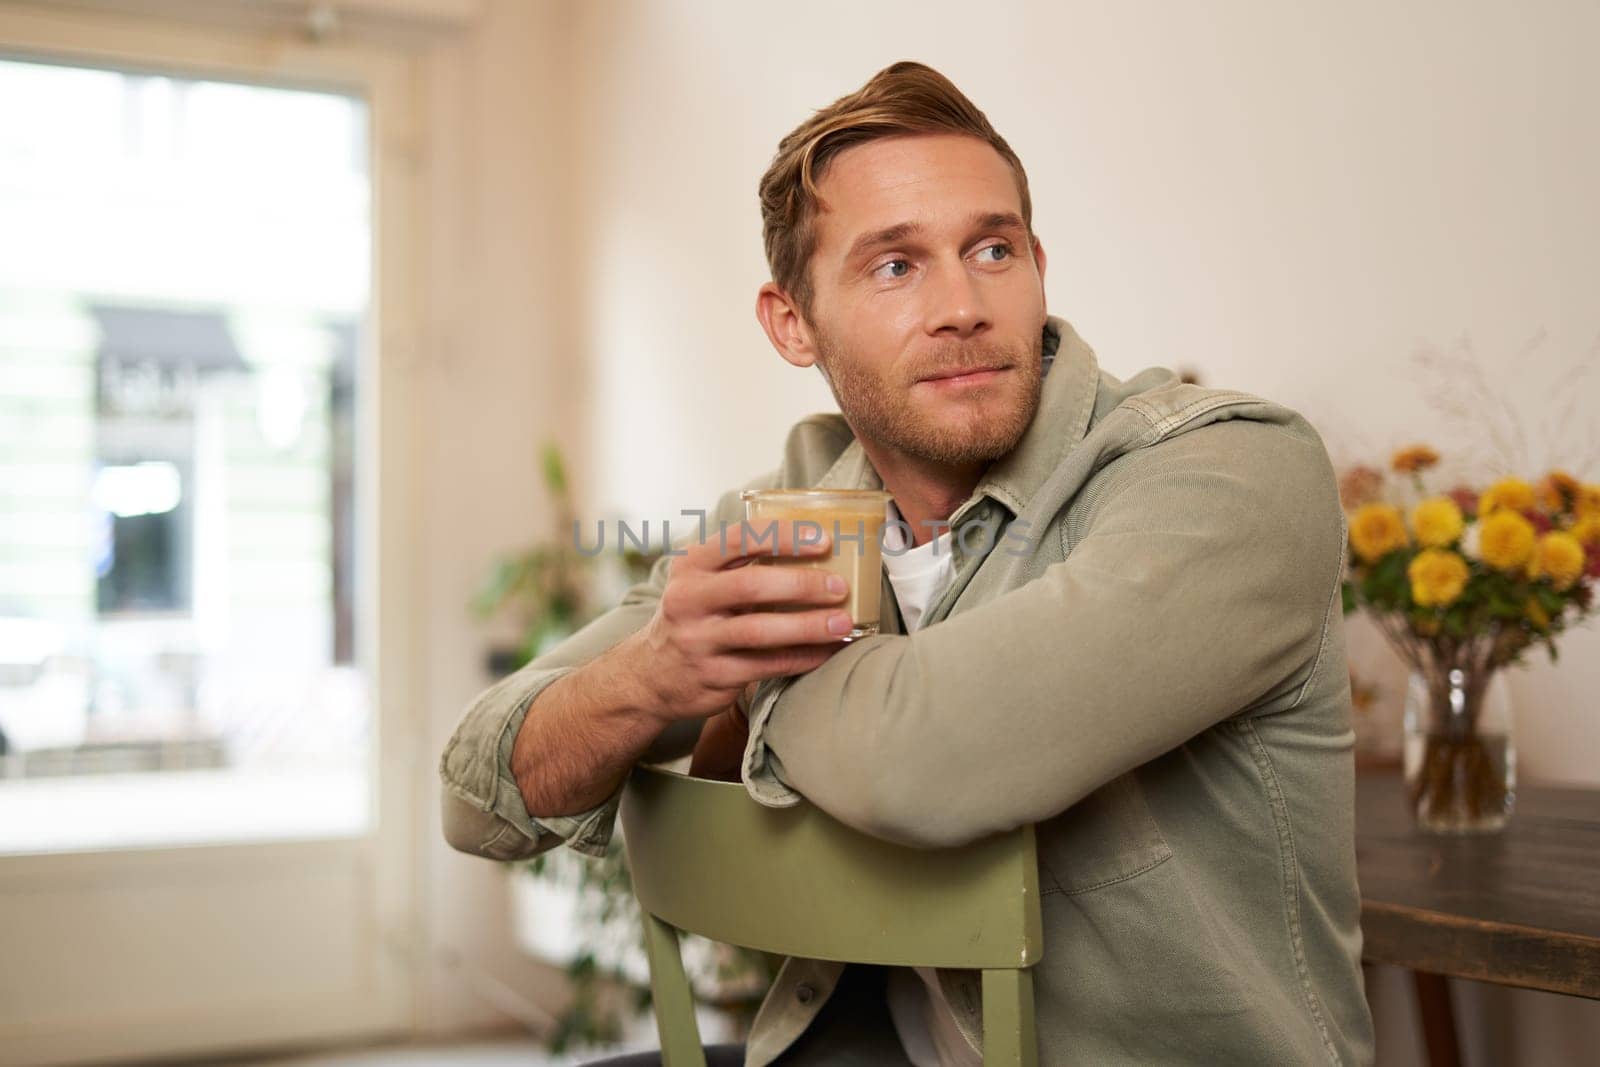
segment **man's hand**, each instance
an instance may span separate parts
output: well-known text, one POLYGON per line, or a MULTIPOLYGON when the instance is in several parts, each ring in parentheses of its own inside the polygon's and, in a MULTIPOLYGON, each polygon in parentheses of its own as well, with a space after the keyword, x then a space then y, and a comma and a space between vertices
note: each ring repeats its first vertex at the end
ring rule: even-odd
MULTIPOLYGON (((689 547, 685 555, 673 558, 657 612, 647 625, 616 647, 616 660, 627 665, 646 695, 647 709, 665 721, 709 716, 728 706, 748 683, 806 672, 820 665, 840 649, 853 621, 841 606, 848 592, 844 579, 812 567, 752 565, 758 557, 772 555, 772 538, 746 538, 742 527, 727 530, 726 553, 717 539, 689 547), (792 610, 773 610, 782 604, 792 610)), ((778 523, 777 555, 789 558, 823 558, 832 548, 826 535, 816 544, 796 544, 792 524, 778 523)))
MULTIPOLYGON (((572 673, 557 679, 533 700, 514 740, 509 766, 529 814, 536 818, 575 814, 590 809, 612 794, 653 741, 676 720, 705 718, 721 711, 751 682, 812 671, 844 646, 841 637, 851 629, 850 615, 839 606, 847 595, 842 580, 813 567, 752 565, 757 557, 774 553, 772 537, 745 540, 742 528, 728 530, 725 553, 720 539, 689 547, 684 555, 671 557, 667 583, 654 616, 644 627, 572 673), (798 610, 776 611, 779 606, 801 606, 798 610)), ((778 523, 777 554, 819 558, 831 550, 826 535, 820 544, 795 545, 792 524, 778 523)))

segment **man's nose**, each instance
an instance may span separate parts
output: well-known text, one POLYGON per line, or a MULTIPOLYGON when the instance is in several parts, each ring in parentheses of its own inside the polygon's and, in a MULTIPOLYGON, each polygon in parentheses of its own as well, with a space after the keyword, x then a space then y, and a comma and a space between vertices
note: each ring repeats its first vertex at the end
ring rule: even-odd
POLYGON ((926 289, 928 296, 926 328, 931 335, 967 337, 987 329, 991 324, 989 308, 978 279, 974 278, 964 263, 942 265, 937 271, 926 289))

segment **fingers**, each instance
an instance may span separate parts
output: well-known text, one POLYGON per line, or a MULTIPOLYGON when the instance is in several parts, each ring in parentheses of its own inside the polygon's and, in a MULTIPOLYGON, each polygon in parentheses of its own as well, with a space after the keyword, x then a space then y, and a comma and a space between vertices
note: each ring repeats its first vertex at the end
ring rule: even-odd
POLYGON ((712 627, 712 639, 717 646, 727 649, 772 649, 787 646, 836 644, 854 628, 850 613, 837 609, 791 612, 755 612, 726 617, 712 627))
MULTIPOLYGON (((800 608, 817 607, 817 618, 825 618, 829 607, 839 614, 849 587, 842 577, 808 566, 751 566, 712 574, 684 574, 669 582, 661 595, 660 612, 671 625, 698 628, 704 625, 715 627, 725 621, 755 617, 763 620, 775 614, 771 609, 784 605, 800 608)), ((831 632, 825 622, 815 632, 845 634, 850 627, 831 632)))
POLYGON ((832 550, 827 533, 817 528, 806 530, 801 524, 780 522, 757 528, 728 528, 726 552, 718 538, 688 548, 686 555, 674 558, 662 603, 663 611, 675 622, 688 622, 720 614, 779 605, 828 605, 842 603, 849 590, 844 579, 813 566, 747 566, 760 559, 821 560, 832 550))
POLYGON ((848 592, 847 581, 812 564, 831 551, 830 540, 817 524, 778 522, 746 525, 686 549, 685 554, 673 557, 655 617, 639 639, 641 673, 658 706, 674 709, 673 714, 702 711, 733 699, 748 683, 808 672, 838 651, 854 624, 842 606, 848 592), (796 566, 748 566, 770 555, 798 562, 796 566))
POLYGON ((812 566, 744 566, 716 572, 699 579, 696 600, 705 612, 715 612, 782 604, 805 605, 830 605, 843 601, 848 592, 848 584, 843 577, 812 566))
POLYGON ((756 520, 725 528, 716 536, 688 547, 685 555, 675 559, 671 567, 710 572, 740 566, 763 557, 792 558, 800 557, 823 558, 832 550, 828 533, 818 523, 769 520, 756 520))

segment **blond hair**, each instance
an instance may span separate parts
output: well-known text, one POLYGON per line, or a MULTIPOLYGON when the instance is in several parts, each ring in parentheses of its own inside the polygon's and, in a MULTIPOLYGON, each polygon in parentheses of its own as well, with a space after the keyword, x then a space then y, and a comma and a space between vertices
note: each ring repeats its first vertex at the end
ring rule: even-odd
POLYGON ((832 158, 847 148, 881 138, 916 133, 959 133, 979 138, 992 146, 1012 169, 1019 192, 1022 217, 1031 234, 1031 204, 1026 173, 1018 157, 981 112, 948 78, 924 64, 902 60, 878 72, 861 88, 818 111, 783 138, 759 186, 765 249, 773 280, 809 317, 813 292, 808 269, 816 245, 815 223, 819 201, 817 183, 832 158))

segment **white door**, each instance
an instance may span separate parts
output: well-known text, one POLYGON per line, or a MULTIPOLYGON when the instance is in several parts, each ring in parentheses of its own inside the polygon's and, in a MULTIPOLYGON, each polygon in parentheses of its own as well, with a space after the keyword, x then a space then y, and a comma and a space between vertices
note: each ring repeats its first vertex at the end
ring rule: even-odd
POLYGON ((404 375, 385 373, 411 341, 412 78, 406 58, 254 31, 166 27, 96 14, 0 8, 0 1063, 154 1056, 394 1032, 410 1025, 414 987, 408 959, 413 809, 401 777, 409 762, 406 552, 404 375))

